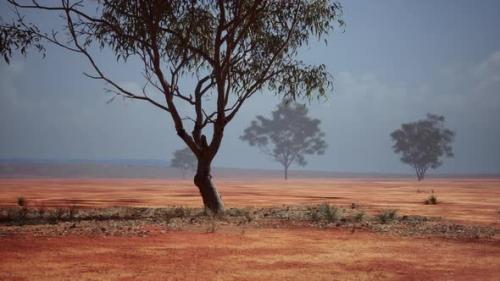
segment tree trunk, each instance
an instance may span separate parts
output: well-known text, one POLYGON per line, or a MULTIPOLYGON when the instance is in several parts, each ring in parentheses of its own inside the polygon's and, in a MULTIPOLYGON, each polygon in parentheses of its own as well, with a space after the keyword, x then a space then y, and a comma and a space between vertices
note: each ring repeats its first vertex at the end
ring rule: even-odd
POLYGON ((220 214, 224 212, 224 205, 220 195, 215 187, 212 182, 211 170, 209 161, 198 160, 198 166, 196 174, 194 178, 194 183, 198 188, 202 197, 205 209, 207 211, 213 214, 220 214))
POLYGON ((420 181, 424 179, 425 171, 424 169, 420 168, 415 168, 417 176, 418 181, 420 181))

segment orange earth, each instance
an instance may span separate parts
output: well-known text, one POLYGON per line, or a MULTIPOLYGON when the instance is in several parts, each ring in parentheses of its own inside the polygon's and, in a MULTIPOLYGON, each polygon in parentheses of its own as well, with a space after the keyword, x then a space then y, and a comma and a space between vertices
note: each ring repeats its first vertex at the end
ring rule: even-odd
MULTIPOLYGON (((267 179, 262 181, 252 180, 225 180, 216 182, 219 190, 227 207, 248 207, 319 203, 326 202, 341 206, 350 206, 353 202, 369 213, 373 213, 384 209, 398 209, 399 213, 408 215, 441 216, 461 223, 492 224, 500 227, 500 179, 434 179, 418 182, 413 179, 322 179, 290 180, 267 179), (433 192, 439 201, 439 205, 424 205, 423 201, 433 192)), ((0 179, 0 207, 15 206, 19 196, 24 196, 33 207, 42 206, 48 207, 73 205, 91 207, 129 206, 146 207, 162 207, 174 205, 201 207, 202 203, 198 190, 191 181, 169 180, 109 179, 86 179, 82 180, 60 179, 0 179)))
MULTIPOLYGON (((261 228, 240 228, 233 226, 211 233, 196 231, 153 231, 146 237, 73 236, 51 237, 33 237, 30 233, 0 237, 0 280, 500 280, 500 243, 498 239, 468 241, 433 237, 420 238, 342 229, 291 228, 287 229, 261 228)), ((217 182, 227 207, 266 206, 328 202, 341 206, 349 206, 354 202, 372 214, 384 209, 398 209, 400 214, 413 214, 442 217, 458 223, 488 225, 498 228, 500 224, 500 179, 436 179, 419 182, 408 179, 310 179, 285 181, 279 180, 225 180, 217 182), (422 203, 433 191, 439 201, 439 205, 426 205, 422 203)), ((201 207, 201 201, 195 187, 189 181, 112 179, 106 180, 74 180, 62 179, 42 180, 0 179, 0 206, 14 206, 18 196, 24 196, 31 206, 65 206, 72 205, 97 207, 112 206, 150 206, 183 205, 201 207)))

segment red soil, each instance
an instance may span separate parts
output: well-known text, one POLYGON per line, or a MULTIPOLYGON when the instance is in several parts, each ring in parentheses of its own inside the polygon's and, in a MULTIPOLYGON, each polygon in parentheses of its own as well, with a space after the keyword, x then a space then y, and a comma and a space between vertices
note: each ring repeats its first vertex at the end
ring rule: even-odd
MULTIPOLYGON (((474 242, 450 239, 406 237, 368 232, 351 232, 344 229, 247 229, 233 226, 223 228, 214 233, 195 231, 162 232, 153 229, 148 237, 72 236, 50 237, 35 237, 30 234, 0 237, 0 280, 313 280, 500 280, 500 244, 498 240, 474 242)), ((383 209, 398 209, 400 213, 439 216, 466 223, 477 223, 498 226, 500 206, 500 180, 431 180, 420 183, 408 180, 343 180, 337 180, 247 181, 224 181, 218 183, 227 207, 262 206, 327 202, 347 206, 354 202, 371 213, 383 209), (426 205, 422 203, 433 191, 440 201, 439 205, 426 205)), ((73 204, 93 207, 122 205, 133 206, 151 206, 184 205, 202 207, 197 190, 188 181, 148 180, 29 180, 1 179, 0 184, 0 206, 14 206, 17 196, 24 196, 32 206, 65 206, 73 204)))
MULTIPOLYGON (((500 179, 479 180, 475 179, 465 179, 457 180, 447 179, 418 182, 411 180, 328 179, 324 180, 316 179, 312 180, 290 180, 286 182, 282 180, 248 181, 218 181, 218 186, 227 207, 258 206, 269 206, 285 204, 303 204, 327 202, 342 206, 349 206, 354 202, 370 213, 385 209, 398 209, 401 214, 415 214, 429 216, 440 216, 463 223, 479 223, 500 226, 500 179), (423 201, 430 195, 433 190, 439 201, 439 205, 424 205, 423 201)), ((124 206, 139 206, 158 207, 172 205, 181 205, 201 207, 202 202, 197 190, 190 181, 121 179, 57 180, 43 180, 1 179, 0 184, 0 206, 15 206, 17 197, 24 196, 32 206, 64 206, 73 205, 95 207, 124 206)))
POLYGON ((0 280, 218 280, 497 280, 500 275, 500 244, 496 242, 461 242, 455 240, 408 238, 369 233, 353 233, 343 230, 283 229, 252 229, 244 231, 228 229, 215 233, 173 232, 153 235, 149 237, 66 237, 50 238, 16 237, 2 238, 0 246, 0 280))

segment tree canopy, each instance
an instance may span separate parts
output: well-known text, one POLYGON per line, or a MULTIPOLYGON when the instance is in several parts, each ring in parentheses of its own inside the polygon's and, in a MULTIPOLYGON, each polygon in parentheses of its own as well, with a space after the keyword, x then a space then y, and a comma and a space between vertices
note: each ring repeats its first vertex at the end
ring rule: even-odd
POLYGON ((288 169, 293 162, 304 167, 307 163, 304 156, 314 154, 319 155, 324 154, 327 146, 324 140, 324 134, 319 127, 320 120, 311 118, 307 116, 308 110, 306 106, 302 104, 297 104, 281 103, 273 113, 271 120, 262 116, 257 116, 256 120, 252 121, 250 126, 245 129, 244 133, 240 138, 244 141, 248 142, 251 146, 256 146, 273 160, 279 162, 284 168, 284 178, 288 179, 288 169))
POLYGON ((287 99, 324 97, 332 85, 332 80, 324 65, 310 65, 297 58, 299 49, 313 39, 322 39, 337 26, 343 25, 341 4, 330 0, 316 0, 268 1, 262 0, 240 1, 221 0, 217 1, 139 0, 103 0, 92 2, 77 0, 63 0, 59 2, 7 0, 14 9, 12 18, 0 22, 0 53, 8 62, 15 50, 25 54, 28 48, 34 47, 43 52, 45 43, 54 44, 81 56, 89 63, 92 73, 85 73, 87 77, 107 83, 107 91, 116 95, 147 102, 168 113, 175 128, 175 132, 191 150, 199 161, 194 181, 199 189, 206 207, 215 212, 223 211, 222 201, 211 181, 210 166, 220 147, 226 125, 232 121, 244 103, 256 93, 268 90, 287 99), (98 55, 101 50, 110 51, 119 63, 133 59, 142 63, 142 68, 138 70, 143 78, 142 91, 136 92, 123 88, 99 63, 98 55), (44 25, 30 22, 23 10, 53 13, 62 19, 62 27, 43 30, 44 25))
POLYGON ((419 181, 423 179, 427 170, 430 168, 434 169, 442 165, 442 157, 454 157, 451 144, 455 136, 454 132, 444 127, 445 117, 432 114, 427 114, 426 119, 404 124, 398 129, 390 134, 394 142, 393 147, 394 152, 402 154, 400 160, 404 163, 412 166, 415 170, 419 181))
POLYGON ((196 158, 192 152, 189 148, 183 148, 185 149, 181 149, 174 151, 174 156, 171 161, 171 167, 173 167, 181 170, 182 172, 183 178, 185 178, 185 173, 188 171, 195 171, 196 169, 196 158))

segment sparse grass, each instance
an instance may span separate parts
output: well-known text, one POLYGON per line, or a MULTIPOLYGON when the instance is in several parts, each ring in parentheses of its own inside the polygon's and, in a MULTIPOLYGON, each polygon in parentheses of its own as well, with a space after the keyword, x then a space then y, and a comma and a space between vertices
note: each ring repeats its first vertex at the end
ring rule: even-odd
POLYGON ((397 210, 393 209, 391 210, 387 210, 375 216, 376 219, 379 223, 384 224, 390 223, 397 219, 397 210))
POLYGON ((366 215, 366 213, 362 210, 358 211, 358 212, 354 214, 353 218, 354 222, 358 222, 358 223, 363 221, 365 219, 366 215))
POLYGON ((37 212, 38 218, 43 218, 46 212, 46 208, 42 205, 43 206, 39 206, 37 209, 37 212))
POLYGON ((433 194, 431 195, 423 202, 427 205, 434 205, 438 204, 438 200, 436 196, 433 194))
POLYGON ((187 226, 194 227, 202 227, 208 233, 213 233, 227 225, 240 226, 252 221, 252 225, 257 227, 288 226, 306 226, 314 228, 335 227, 352 227, 353 233, 357 226, 378 231, 398 233, 435 233, 446 236, 469 237, 473 239, 484 237, 490 237, 495 234, 495 230, 475 227, 467 227, 450 223, 427 224, 429 217, 415 216, 397 216, 397 210, 385 210, 374 216, 370 216, 360 209, 343 209, 324 203, 307 207, 301 206, 290 206, 263 208, 228 209, 225 216, 213 216, 205 214, 202 209, 182 207, 156 208, 134 208, 130 207, 85 209, 78 209, 77 215, 71 215, 71 208, 47 208, 43 216, 39 216, 39 210, 35 208, 28 209, 26 214, 22 214, 22 208, 0 208, 0 225, 42 225, 63 223, 65 227, 71 225, 70 229, 76 228, 81 231, 90 225, 96 225, 89 233, 97 229, 99 233, 111 233, 108 229, 113 229, 118 225, 126 225, 128 230, 118 229, 113 232, 129 231, 137 225, 152 224, 160 224, 164 227, 180 230, 187 226), (399 223, 389 224, 395 220, 399 223), (64 224, 64 222, 73 222, 72 224, 64 224), (83 229, 79 224, 86 225, 83 229))
POLYGON ((13 209, 8 209, 6 215, 6 219, 5 217, 4 221, 11 222, 19 222, 21 219, 19 212, 19 210, 17 209, 11 208, 13 209))
POLYGON ((324 222, 331 223, 336 222, 340 220, 341 216, 341 211, 336 207, 327 203, 323 203, 321 204, 316 206, 308 207, 307 210, 309 214, 310 219, 315 222, 326 221, 324 222))
POLYGON ((230 208, 225 211, 225 215, 227 216, 234 217, 243 217, 245 218, 247 222, 251 222, 254 218, 248 208, 230 208))
POLYGON ((75 205, 71 205, 68 210, 68 216, 69 220, 73 220, 78 211, 76 206, 75 205))
POLYGON ((312 207, 308 207, 307 210, 311 220, 314 222, 318 222, 322 219, 321 218, 317 209, 318 208, 312 207))
POLYGON ((64 208, 57 208, 55 211, 55 218, 58 220, 64 219, 63 218, 66 211, 64 208))
POLYGON ((191 208, 183 207, 174 207, 172 214, 174 218, 175 217, 182 218, 186 217, 191 216, 192 210, 191 208))
POLYGON ((55 224, 70 221, 112 221, 145 220, 159 222, 175 225, 209 223, 214 228, 217 220, 221 220, 239 225, 249 223, 266 224, 275 220, 298 222, 311 221, 322 226, 334 224, 338 226, 353 223, 360 223, 366 221, 385 224, 397 219, 396 210, 391 210, 383 212, 371 219, 362 209, 343 209, 327 203, 303 207, 284 206, 280 208, 264 208, 260 209, 242 208, 231 208, 226 210, 224 216, 212 216, 205 213, 200 209, 178 206, 163 208, 143 208, 119 207, 96 209, 79 209, 74 204, 68 207, 48 208, 43 207, 35 208, 15 208, 3 209, 0 215, 0 221, 9 224, 55 224))
POLYGON ((225 215, 226 215, 234 217, 238 217, 245 216, 246 213, 248 213, 248 211, 247 209, 239 208, 230 208, 225 211, 225 215))

